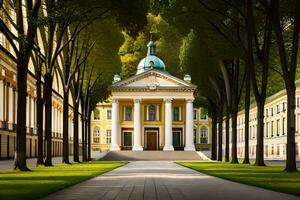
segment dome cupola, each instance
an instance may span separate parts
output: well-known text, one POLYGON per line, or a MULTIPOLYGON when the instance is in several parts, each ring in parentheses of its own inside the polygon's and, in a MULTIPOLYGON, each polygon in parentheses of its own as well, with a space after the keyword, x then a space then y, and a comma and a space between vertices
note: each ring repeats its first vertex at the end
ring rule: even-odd
POLYGON ((156 69, 164 71, 166 71, 166 68, 164 63, 161 59, 156 56, 156 47, 155 43, 151 39, 147 46, 148 48, 147 56, 140 61, 137 68, 137 73, 135 74, 139 74, 151 69, 156 69))

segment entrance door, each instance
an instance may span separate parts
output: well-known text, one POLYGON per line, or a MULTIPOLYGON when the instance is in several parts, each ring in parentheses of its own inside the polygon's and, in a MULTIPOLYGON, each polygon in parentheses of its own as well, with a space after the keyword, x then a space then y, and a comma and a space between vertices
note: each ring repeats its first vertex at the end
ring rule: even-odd
POLYGON ((181 145, 180 140, 181 142, 181 132, 179 131, 173 131, 173 147, 180 147, 181 145))
POLYGON ((153 131, 147 131, 147 150, 157 150, 157 132, 153 131))
POLYGON ((124 146, 127 147, 125 146, 131 147, 132 145, 132 133, 130 132, 124 132, 124 146))

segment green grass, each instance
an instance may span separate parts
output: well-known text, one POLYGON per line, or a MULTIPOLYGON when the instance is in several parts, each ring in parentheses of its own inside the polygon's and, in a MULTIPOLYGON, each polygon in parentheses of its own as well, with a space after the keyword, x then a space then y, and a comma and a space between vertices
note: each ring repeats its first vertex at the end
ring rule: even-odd
POLYGON ((300 196, 300 172, 290 173, 283 172, 284 168, 283 166, 274 166, 260 167, 247 164, 248 165, 240 164, 232 164, 221 162, 179 162, 178 164, 195 170, 206 174, 237 182, 260 187, 280 192, 287 193, 295 195, 300 196))
POLYGON ((95 162, 79 163, 81 164, 76 163, 70 165, 62 164, 51 167, 36 167, 32 168, 30 172, 13 171, 7 170, 0 170, 0 199, 11 200, 20 200, 35 199, 39 198, 56 191, 67 187, 99 175, 126 164, 125 162, 115 162, 93 161, 95 162))

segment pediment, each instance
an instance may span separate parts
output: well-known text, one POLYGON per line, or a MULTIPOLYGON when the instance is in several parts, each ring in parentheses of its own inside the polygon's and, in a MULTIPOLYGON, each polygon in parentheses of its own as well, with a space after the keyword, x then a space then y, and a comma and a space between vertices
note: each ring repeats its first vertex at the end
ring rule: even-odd
POLYGON ((124 88, 124 89, 129 88, 133 89, 136 88, 154 90, 161 88, 168 89, 166 88, 174 89, 178 88, 179 89, 188 89, 186 88, 192 89, 196 88, 196 86, 192 84, 173 76, 165 72, 162 72, 158 70, 153 70, 153 69, 143 73, 115 83, 112 85, 112 89, 113 88, 119 89, 124 88))

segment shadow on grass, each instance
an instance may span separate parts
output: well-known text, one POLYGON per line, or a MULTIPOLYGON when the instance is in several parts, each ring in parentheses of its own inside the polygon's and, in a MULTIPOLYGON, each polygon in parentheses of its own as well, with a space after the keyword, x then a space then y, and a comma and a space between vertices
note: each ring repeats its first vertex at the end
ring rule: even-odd
POLYGON ((24 200, 31 199, 37 199, 56 191, 81 182, 112 170, 116 168, 125 164, 127 164, 123 162, 97 162, 93 163, 87 163, 68 165, 59 165, 52 167, 40 167, 32 168, 32 171, 28 172, 14 171, 0 171, 0 199, 10 200, 11 199, 20 199, 24 200))
POLYGON ((203 173, 221 178, 228 180, 245 184, 264 188, 280 192, 287 193, 295 195, 300 196, 300 172, 287 173, 283 171, 284 167, 280 166, 276 166, 258 167, 251 165, 222 163, 220 162, 191 163, 187 162, 180 162, 178 164, 203 173))

